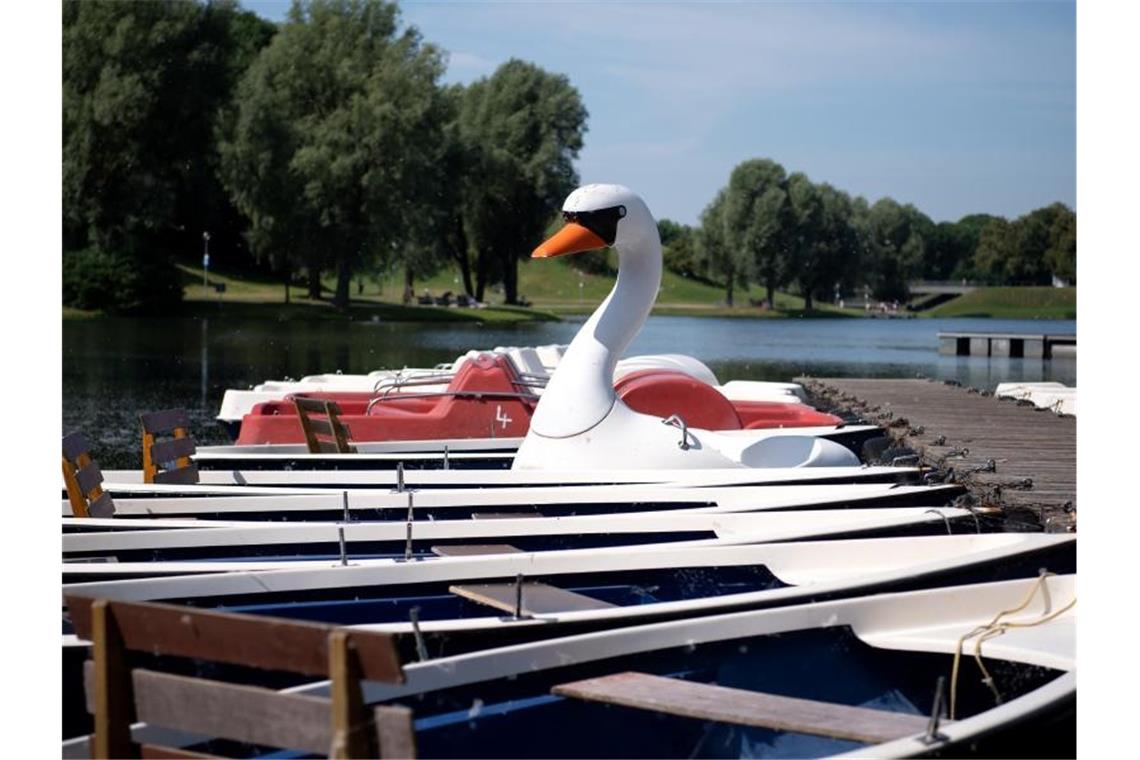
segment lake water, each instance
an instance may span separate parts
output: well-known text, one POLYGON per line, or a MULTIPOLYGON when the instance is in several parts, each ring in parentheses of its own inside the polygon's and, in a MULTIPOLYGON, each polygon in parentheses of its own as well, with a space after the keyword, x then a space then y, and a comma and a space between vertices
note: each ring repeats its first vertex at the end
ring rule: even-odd
MULTIPOLYGON (((266 380, 326 372, 364 373, 384 367, 427 366, 450 361, 468 349, 570 342, 584 318, 559 322, 500 326, 318 322, 277 322, 245 320, 151 319, 64 320, 63 329, 63 432, 84 431, 92 442, 95 454, 105 469, 140 466, 137 413, 172 407, 186 408, 192 416, 195 438, 202 444, 227 442, 224 432, 213 420, 226 387, 245 388, 266 380)), ((881 319, 744 319, 652 316, 629 350, 631 354, 686 353, 705 361, 721 379, 790 380, 796 376, 925 377, 954 380, 987 390, 1006 380, 1053 380, 1076 385, 1076 362, 1071 359, 1013 359, 939 356, 938 331, 1076 333, 1076 321, 881 319)))

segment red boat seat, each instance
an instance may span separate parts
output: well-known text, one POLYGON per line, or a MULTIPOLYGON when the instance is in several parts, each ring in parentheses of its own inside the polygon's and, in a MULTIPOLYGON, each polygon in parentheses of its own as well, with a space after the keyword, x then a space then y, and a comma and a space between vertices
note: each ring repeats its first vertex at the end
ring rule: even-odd
MULTIPOLYGON (((466 361, 442 393, 426 392, 420 397, 414 387, 386 396, 369 393, 336 392, 295 394, 299 396, 337 401, 343 412, 340 419, 350 430, 354 441, 406 440, 500 436, 505 437, 524 436, 536 401, 523 397, 510 397, 526 391, 513 365, 506 357, 489 354, 480 354, 466 361), (503 394, 507 396, 476 398, 466 394, 480 392, 503 394)), ((244 417, 238 444, 303 442, 301 430, 291 399, 259 403, 244 417)))
POLYGON ((715 388, 684 373, 671 370, 649 369, 631 373, 615 383, 615 393, 632 409, 639 412, 665 418, 673 414, 679 414, 689 426, 707 430, 742 430, 743 424, 732 403, 715 388))

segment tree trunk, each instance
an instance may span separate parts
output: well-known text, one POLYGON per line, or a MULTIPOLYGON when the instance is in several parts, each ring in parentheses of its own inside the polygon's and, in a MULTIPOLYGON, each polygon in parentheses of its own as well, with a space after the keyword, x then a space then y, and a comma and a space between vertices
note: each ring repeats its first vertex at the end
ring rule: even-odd
POLYGON ((734 274, 729 273, 726 279, 726 304, 731 309, 734 305, 734 281, 735 279, 734 274))
POLYGON ((476 263, 476 288, 475 297, 478 302, 484 302, 484 298, 487 281, 487 260, 490 254, 484 251, 479 251, 476 263))
POLYGON ((503 281, 504 285, 505 303, 513 305, 518 303, 517 283, 518 277, 518 261, 513 256, 509 261, 505 262, 503 281))
POLYGON ((290 304, 290 293, 291 271, 290 267, 287 265, 284 271, 284 304, 290 304))
POLYGON ((320 270, 317 266, 310 264, 307 269, 308 279, 308 298, 318 301, 321 297, 320 270))
POLYGON ((804 307, 805 311, 811 311, 813 308, 813 302, 812 293, 809 287, 804 294, 804 307))
POLYGON ((403 305, 411 305, 414 300, 414 275, 412 270, 409 266, 405 266, 403 300, 403 305))
POLYGON ((474 297, 475 291, 472 280, 470 262, 468 256, 468 242, 463 224, 462 217, 456 217, 452 236, 453 250, 453 255, 459 266, 465 291, 468 296, 474 297))
POLYGON ((351 280, 352 272, 347 252, 338 255, 337 260, 337 278, 333 304, 338 309, 344 310, 348 308, 349 302, 351 280))
POLYGON ((770 309, 774 309, 774 303, 775 283, 770 277, 766 283, 768 307, 770 309))

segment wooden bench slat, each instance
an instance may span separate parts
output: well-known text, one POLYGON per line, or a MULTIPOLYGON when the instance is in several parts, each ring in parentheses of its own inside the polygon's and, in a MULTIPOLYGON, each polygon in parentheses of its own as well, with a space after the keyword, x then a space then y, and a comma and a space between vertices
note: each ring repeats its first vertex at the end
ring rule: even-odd
POLYGON ((134 689, 137 719, 150 724, 194 733, 286 749, 294 749, 326 754, 330 746, 329 700, 325 698, 281 693, 271 689, 208 680, 138 669, 131 672, 134 689))
POLYGON ((507 553, 522 553, 520 549, 508 544, 464 544, 460 545, 440 545, 431 547, 431 551, 440 557, 455 557, 507 553))
POLYGON ((63 437, 62 442, 62 455, 75 464, 81 454, 90 452, 90 446, 85 436, 81 433, 76 432, 63 437))
POLYGON ((338 404, 334 401, 322 399, 318 399, 301 396, 292 396, 292 399, 296 405, 305 411, 312 413, 325 414, 330 410, 334 413, 339 415, 341 411, 338 404))
POLYGON ((196 449, 194 439, 189 437, 182 437, 156 442, 151 448, 151 458, 153 462, 158 463, 172 462, 180 458, 187 457, 195 453, 196 449))
POLYGON ((97 463, 93 461, 89 461, 86 465, 77 470, 75 476, 82 493, 85 496, 102 483, 103 477, 100 469, 97 463))
MULTIPOLYGON (((523 614, 532 615, 583 610, 592 610, 610 608, 616 606, 600 600, 543 583, 525 581, 522 585, 522 602, 521 606, 523 614)), ((450 592, 476 602, 513 614, 516 609, 516 583, 496 583, 494 584, 456 585, 448 587, 450 592)))
POLYGON ((191 463, 190 465, 178 469, 168 470, 160 470, 156 472, 153 478, 153 482, 157 484, 191 485, 199 483, 199 476, 197 463, 191 463))
POLYGON ((114 516, 115 512, 114 504, 111 496, 109 492, 104 492, 88 505, 88 513, 90 517, 105 518, 114 516))
POLYGON ((390 706, 377 706, 373 712, 380 758, 401 758, 414 759, 416 755, 415 738, 412 709, 397 705, 390 706))
POLYGON ((551 692, 557 695, 660 712, 684 717, 793 732, 875 744, 921 733, 926 730, 928 719, 922 716, 809 700, 693 682, 635 672, 626 672, 554 686, 551 692))
POLYGON ((333 437, 335 434, 331 423, 326 419, 315 418, 309 417, 308 422, 311 432, 315 435, 327 437, 333 437))
MULTIPOLYGON (((329 668, 328 633, 336 627, 322 624, 196 609, 164 604, 111 601, 109 605, 126 649, 157 654, 196 658, 232 664, 325 677, 329 668)), ((363 676, 368 680, 402 684, 404 677, 391 635, 366 631, 352 631, 350 637, 360 659, 363 676)), ((65 599, 76 635, 84 639, 91 639, 91 598, 68 595, 65 599)))
POLYGON ((153 434, 167 434, 178 428, 190 428, 190 421, 187 412, 183 409, 170 409, 139 414, 139 418, 144 431, 153 434))

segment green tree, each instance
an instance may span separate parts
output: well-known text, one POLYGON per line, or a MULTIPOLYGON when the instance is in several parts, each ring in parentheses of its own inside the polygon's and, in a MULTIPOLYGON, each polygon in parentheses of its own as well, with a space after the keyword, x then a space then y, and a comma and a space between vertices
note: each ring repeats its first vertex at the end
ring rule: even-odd
POLYGON ((974 255, 974 268, 980 278, 988 284, 1003 284, 1007 275, 1006 262, 1013 258, 1016 246, 1016 232, 1012 223, 1002 218, 994 218, 982 228, 974 255))
POLYGON ((492 76, 472 83, 464 93, 459 120, 462 143, 471 150, 469 167, 471 180, 465 184, 463 206, 466 235, 476 253, 476 298, 482 300, 487 283, 502 280, 507 303, 517 303, 517 261, 528 256, 567 195, 579 182, 573 163, 582 147, 588 114, 577 91, 565 76, 552 74, 531 63, 513 59, 499 67, 492 76))
POLYGON ((334 305, 346 308, 353 272, 367 262, 377 266, 417 243, 423 227, 418 216, 440 184, 441 131, 444 104, 436 83, 444 68, 441 54, 433 45, 423 43, 415 27, 401 29, 397 6, 380 0, 295 0, 284 24, 241 82, 234 125, 223 148, 224 174, 233 199, 253 221, 255 246, 285 246, 300 253, 309 268, 312 296, 317 272, 330 267, 335 273, 334 305))
POLYGON ((116 279, 125 281, 142 272, 143 288, 107 289, 107 309, 127 308, 126 297, 132 309, 156 308, 182 294, 177 274, 169 254, 200 251, 202 229, 232 228, 240 222, 218 187, 215 173, 212 129, 219 110, 230 96, 236 76, 249 57, 249 51, 263 43, 272 28, 227 2, 203 4, 173 1, 96 3, 67 0, 63 6, 63 222, 65 251, 93 253, 65 257, 65 267, 85 260, 88 271, 122 268, 116 279))
POLYGON ((1045 261, 1053 275, 1075 285, 1077 276, 1076 265, 1076 214, 1065 205, 1058 203, 1050 207, 1054 209, 1054 217, 1049 233, 1048 246, 1045 252, 1045 261))
POLYGON ((700 259, 695 240, 695 233, 692 227, 664 218, 658 221, 658 228, 663 250, 663 262, 665 268, 689 279, 704 279, 703 263, 700 259))
POLYGON ((726 295, 726 304, 730 307, 734 305, 734 291, 736 284, 747 280, 740 272, 747 271, 751 263, 745 250, 730 243, 729 222, 726 214, 728 190, 723 188, 715 198, 701 213, 701 225, 696 234, 696 244, 699 255, 706 264, 710 276, 721 280, 724 284, 726 295))
POLYGON ((722 273, 728 276, 725 282, 728 304, 732 305, 732 290, 734 283, 746 286, 753 277, 766 286, 769 304, 774 303, 775 289, 787 281, 791 218, 787 190, 787 177, 783 167, 769 159, 753 159, 739 164, 732 172, 725 192, 723 213, 724 244, 737 253, 724 260, 731 266, 722 273))
POLYGON ((859 263, 860 242, 857 230, 852 220, 853 214, 850 197, 827 184, 814 185, 801 172, 788 177, 787 190, 789 205, 791 252, 788 260, 789 274, 798 284, 805 301, 805 309, 812 310, 815 297, 827 298, 843 284, 849 282, 859 263))
POLYGON ((868 264, 866 277, 875 298, 905 301, 908 296, 908 281, 917 278, 921 274, 926 244, 925 239, 933 228, 931 220, 910 204, 903 205, 889 198, 882 198, 869 208, 866 221, 868 264))

